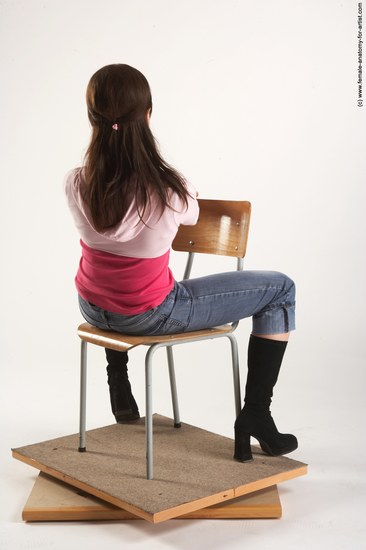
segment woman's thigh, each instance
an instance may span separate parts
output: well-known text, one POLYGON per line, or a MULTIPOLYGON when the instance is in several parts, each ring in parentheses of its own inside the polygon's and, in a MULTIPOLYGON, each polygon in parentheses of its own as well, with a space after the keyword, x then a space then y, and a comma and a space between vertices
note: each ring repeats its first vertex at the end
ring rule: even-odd
POLYGON ((273 334, 287 332, 295 328, 294 312, 295 308, 295 286, 292 280, 281 272, 267 271, 236 271, 188 280, 181 281, 180 285, 184 286, 192 298, 192 305, 190 318, 185 330, 196 330, 235 321, 249 317, 253 317, 253 331, 257 334, 273 334))

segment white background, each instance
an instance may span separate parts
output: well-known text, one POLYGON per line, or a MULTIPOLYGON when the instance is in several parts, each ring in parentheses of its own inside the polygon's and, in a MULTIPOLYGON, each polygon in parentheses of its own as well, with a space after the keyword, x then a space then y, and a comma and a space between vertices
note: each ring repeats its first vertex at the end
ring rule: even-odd
MULTIPOLYGON (((1 375, 1 549, 122 548, 232 548, 275 549, 311 548, 366 549, 364 521, 365 500, 365 282, 365 109, 357 106, 357 2, 353 0, 133 0, 4 0, 0 1, 1 110, 1 375), (38 472, 11 458, 10 448, 74 433, 78 430, 78 339, 75 331, 80 320, 73 281, 79 257, 79 242, 63 197, 62 184, 65 172, 81 163, 90 136, 83 96, 90 76, 104 64, 125 62, 143 71, 151 85, 154 103, 152 128, 164 156, 194 183, 202 198, 244 199, 252 201, 253 211, 246 268, 283 270, 296 280, 298 291, 298 329, 291 338, 272 409, 280 430, 296 432, 301 446, 290 457, 309 463, 309 476, 280 485, 283 519, 252 521, 174 521, 154 526, 145 522, 27 525, 21 522, 21 512, 38 472)), ((234 416, 228 349, 226 343, 212 342, 177 348, 177 372, 183 421, 232 437, 234 416)), ((103 350, 91 348, 88 402, 88 428, 113 423, 109 405, 103 350)), ((164 358, 156 358, 154 411, 172 416, 164 358)), ((143 415, 143 352, 131 352, 130 377, 143 415)), ((231 264, 202 257, 194 274, 231 269, 231 264)), ((238 329, 243 379, 250 321, 243 321, 238 329)), ((178 279, 182 271, 182 259, 173 255, 172 266, 178 279)))

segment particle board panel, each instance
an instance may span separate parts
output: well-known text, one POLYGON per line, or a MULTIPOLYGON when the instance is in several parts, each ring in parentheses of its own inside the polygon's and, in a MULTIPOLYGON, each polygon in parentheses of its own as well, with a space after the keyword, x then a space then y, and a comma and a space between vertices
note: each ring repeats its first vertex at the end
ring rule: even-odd
MULTIPOLYGON (((101 500, 46 474, 40 472, 23 510, 22 517, 24 521, 31 522, 55 521, 110 520, 141 520, 141 518, 127 511, 101 500)), ((177 517, 176 519, 228 519, 281 518, 282 510, 277 485, 240 497, 177 517)))
POLYGON ((146 480, 145 445, 145 433, 144 418, 133 424, 116 424, 87 431, 87 453, 78 453, 78 433, 47 441, 13 449, 14 457, 60 480, 153 523, 157 523, 239 497, 305 474, 307 470, 307 464, 285 457, 270 457, 257 448, 253 448, 254 461, 244 464, 233 460, 233 440, 184 423, 180 429, 173 429, 173 420, 159 415, 154 415, 154 480, 146 480))

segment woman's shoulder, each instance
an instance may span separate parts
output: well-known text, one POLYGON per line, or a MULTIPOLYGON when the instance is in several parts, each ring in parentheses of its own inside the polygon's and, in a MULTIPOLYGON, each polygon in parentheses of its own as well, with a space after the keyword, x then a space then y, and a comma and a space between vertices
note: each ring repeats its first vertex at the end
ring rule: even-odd
POLYGON ((79 186, 82 178, 82 175, 83 167, 75 167, 67 172, 64 178, 64 189, 66 193, 67 193, 79 186))
POLYGON ((178 226, 181 224, 186 225, 194 225, 197 221, 199 212, 199 208, 197 199, 198 193, 195 187, 188 180, 183 180, 183 184, 187 190, 187 194, 186 196, 187 202, 184 201, 174 192, 170 203, 175 221, 178 226))
POLYGON ((75 202, 79 204, 83 202, 85 180, 84 177, 84 167, 80 166, 72 169, 68 171, 64 178, 64 192, 69 202, 75 202))

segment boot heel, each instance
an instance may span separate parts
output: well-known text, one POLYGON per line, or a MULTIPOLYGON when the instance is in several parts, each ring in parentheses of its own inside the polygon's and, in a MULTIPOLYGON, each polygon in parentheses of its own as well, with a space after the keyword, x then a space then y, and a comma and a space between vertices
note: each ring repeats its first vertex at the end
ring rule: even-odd
POLYGON ((246 433, 238 433, 235 429, 235 440, 234 455, 234 459, 235 459, 241 462, 249 462, 253 460, 250 443, 250 434, 246 433))

